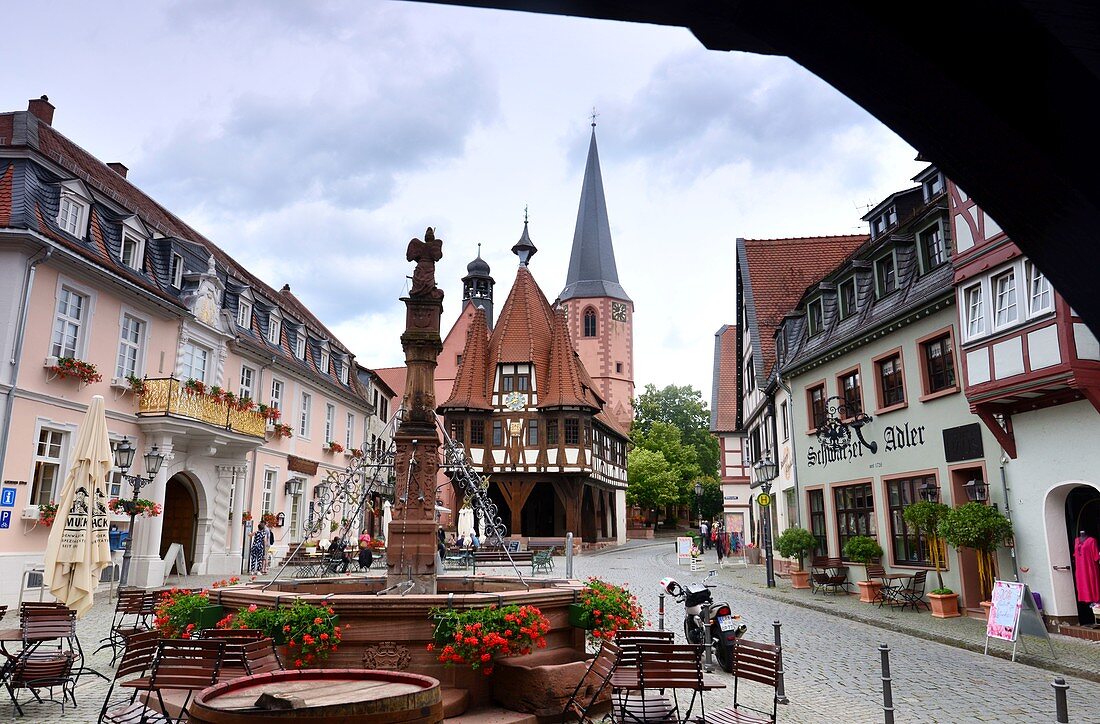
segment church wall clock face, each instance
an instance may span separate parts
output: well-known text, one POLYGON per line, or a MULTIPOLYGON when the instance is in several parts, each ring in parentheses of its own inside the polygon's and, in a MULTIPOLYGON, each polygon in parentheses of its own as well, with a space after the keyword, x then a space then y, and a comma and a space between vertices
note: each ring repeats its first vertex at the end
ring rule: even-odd
POLYGON ((505 396, 504 401, 505 405, 509 410, 516 411, 523 409, 526 405, 526 400, 524 395, 518 392, 513 391, 505 396))
POLYGON ((614 321, 625 322, 627 317, 627 304, 616 302, 612 304, 612 317, 614 321))

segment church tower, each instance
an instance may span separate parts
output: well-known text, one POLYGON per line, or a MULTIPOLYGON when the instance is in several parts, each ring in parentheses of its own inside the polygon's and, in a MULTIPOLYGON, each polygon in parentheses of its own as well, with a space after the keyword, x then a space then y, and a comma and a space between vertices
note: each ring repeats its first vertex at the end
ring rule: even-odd
POLYGON ((579 356, 606 401, 605 410, 623 431, 629 431, 633 420, 634 373, 633 364, 633 303, 619 282, 610 230, 593 123, 566 283, 558 299, 559 306, 565 309, 571 338, 579 356))
POLYGON ((467 265, 467 275, 462 278, 463 288, 463 308, 469 301, 476 307, 484 310, 488 327, 492 329, 494 320, 493 307, 493 292, 495 281, 490 275, 490 266, 481 258, 481 246, 479 242, 477 258, 467 265))

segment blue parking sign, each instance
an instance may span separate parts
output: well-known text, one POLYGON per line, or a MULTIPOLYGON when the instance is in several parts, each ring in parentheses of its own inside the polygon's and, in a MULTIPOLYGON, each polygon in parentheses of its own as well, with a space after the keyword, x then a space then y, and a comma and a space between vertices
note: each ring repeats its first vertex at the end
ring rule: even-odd
POLYGON ((0 507, 14 507, 16 498, 16 488, 3 488, 2 492, 0 492, 0 507))
POLYGON ((3 510, 5 511, 0 511, 0 529, 5 529, 10 528, 11 515, 11 511, 3 510))

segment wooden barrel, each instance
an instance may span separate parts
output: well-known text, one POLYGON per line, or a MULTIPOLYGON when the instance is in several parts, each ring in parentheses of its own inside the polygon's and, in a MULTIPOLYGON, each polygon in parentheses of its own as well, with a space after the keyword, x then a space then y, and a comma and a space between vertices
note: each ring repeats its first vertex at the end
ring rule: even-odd
POLYGON ((443 705, 439 681, 431 677, 403 672, 361 669, 308 669, 282 671, 243 677, 215 685, 198 693, 188 708, 191 722, 202 724, 280 724, 288 722, 313 722, 330 724, 432 724, 443 721, 443 705), (257 708, 254 703, 265 693, 295 702, 296 708, 270 710, 257 708))

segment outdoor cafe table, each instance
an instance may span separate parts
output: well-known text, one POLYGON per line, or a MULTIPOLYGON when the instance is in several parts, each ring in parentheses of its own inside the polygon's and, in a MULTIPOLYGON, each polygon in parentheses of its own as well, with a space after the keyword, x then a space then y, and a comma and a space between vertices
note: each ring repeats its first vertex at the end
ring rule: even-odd
POLYGON ((914 574, 908 573, 886 573, 880 577, 882 581, 889 582, 898 581, 900 586, 882 589, 882 602, 879 607, 884 603, 891 605, 898 603, 893 592, 900 588, 904 588, 914 576, 914 574))

